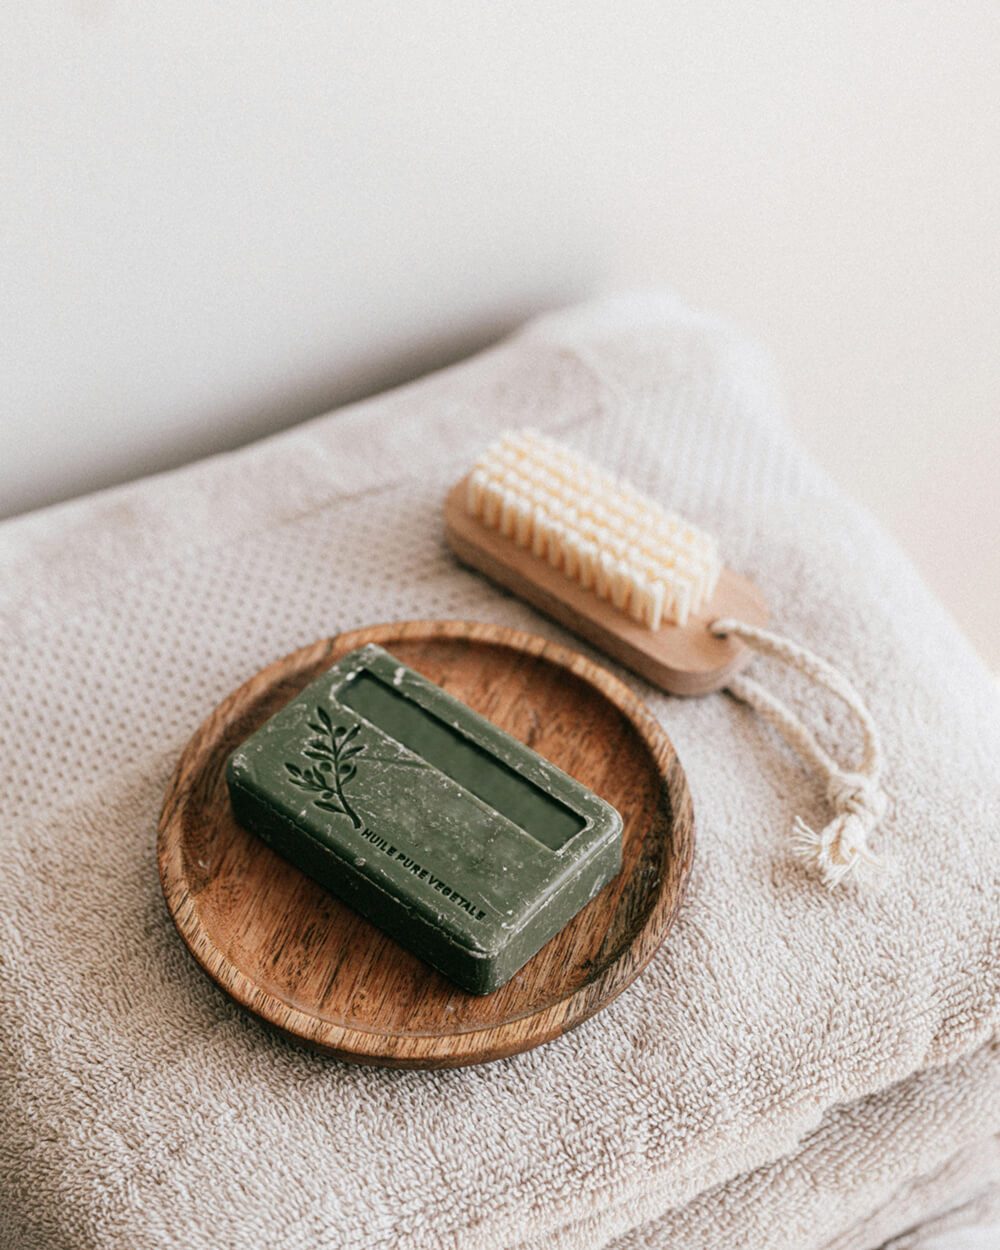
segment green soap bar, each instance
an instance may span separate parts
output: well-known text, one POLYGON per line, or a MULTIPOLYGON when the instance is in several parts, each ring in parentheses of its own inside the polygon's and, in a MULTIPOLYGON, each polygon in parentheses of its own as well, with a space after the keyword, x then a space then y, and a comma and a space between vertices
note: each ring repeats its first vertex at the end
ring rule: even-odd
POLYGON ((486 994, 502 985, 621 869, 622 819, 616 810, 581 784, 378 646, 370 645, 347 654, 242 744, 228 760, 227 779, 235 818, 322 885, 469 992, 486 994))

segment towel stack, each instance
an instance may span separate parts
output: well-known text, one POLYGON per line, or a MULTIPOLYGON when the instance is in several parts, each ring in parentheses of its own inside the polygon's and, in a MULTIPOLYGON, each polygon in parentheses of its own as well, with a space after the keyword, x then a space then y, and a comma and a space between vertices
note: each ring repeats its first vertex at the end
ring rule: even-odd
MULTIPOLYGON (((648 1250, 743 1246, 864 1250, 902 1232, 988 1214, 1000 1177, 1000 1055, 997 1048, 1000 700, 984 669, 892 541, 805 458, 780 418, 764 361, 738 338, 666 297, 627 297, 550 315, 473 361, 243 451, 0 526, 0 754, 5 762, 0 825, 0 1244, 22 1250, 356 1247, 360 1250, 648 1250), (699 841, 689 893, 668 943, 634 986, 603 1014, 539 1050, 483 1068, 430 1073, 348 1068, 269 1035, 202 978, 173 931, 158 891, 154 824, 168 774, 187 736, 223 695, 268 660, 320 635, 396 617, 457 616, 499 621, 582 644, 453 562, 440 537, 442 495, 501 429, 529 425, 556 436, 719 537, 723 558, 761 584, 782 630, 839 663, 859 687, 883 730, 890 809, 874 841, 890 865, 879 877, 828 892, 788 853, 787 829, 796 813, 818 825, 827 814, 819 783, 750 711, 724 695, 673 701, 626 674, 673 736, 695 799, 699 841)), ((789 675, 773 674, 784 698, 841 755, 854 747, 852 723, 789 675)))

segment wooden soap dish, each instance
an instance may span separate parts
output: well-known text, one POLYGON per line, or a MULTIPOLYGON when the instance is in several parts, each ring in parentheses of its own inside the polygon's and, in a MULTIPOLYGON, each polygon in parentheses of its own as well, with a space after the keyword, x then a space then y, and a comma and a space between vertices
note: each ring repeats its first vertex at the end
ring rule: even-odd
POLYGON ((198 729, 179 760, 164 803, 159 826, 158 859, 165 900, 180 934, 201 967, 232 998, 287 1036, 345 1060, 399 1067, 448 1067, 487 1062, 537 1046, 565 1032, 610 1003, 647 966, 673 922, 690 869, 694 839, 691 797, 671 742, 637 696, 611 674, 578 654, 533 635, 494 625, 457 621, 409 621, 356 630, 308 645, 262 670, 225 699, 198 729), (618 808, 624 819, 623 870, 502 989, 482 997, 466 994, 338 901, 233 821, 224 776, 224 763, 235 747, 342 655, 366 643, 377 643, 563 768, 618 808))
POLYGON ((467 476, 451 489, 444 504, 446 539, 459 559, 514 593, 662 689, 674 695, 695 696, 721 689, 751 659, 752 652, 736 637, 717 638, 706 627, 721 617, 735 617, 751 625, 764 626, 769 614, 760 592, 750 581, 725 568, 710 605, 682 627, 669 623, 654 631, 638 623, 495 530, 488 528, 466 512, 467 476))

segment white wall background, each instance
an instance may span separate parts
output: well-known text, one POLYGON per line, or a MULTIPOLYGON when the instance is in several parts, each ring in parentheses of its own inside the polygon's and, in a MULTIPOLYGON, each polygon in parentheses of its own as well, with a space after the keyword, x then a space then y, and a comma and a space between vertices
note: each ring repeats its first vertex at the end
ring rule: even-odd
POLYGON ((0 9, 0 513, 11 513, 240 443, 464 353, 538 308, 607 288, 664 283, 747 326, 778 358, 801 432, 816 454, 900 536, 988 658, 1000 667, 1000 7, 995 0, 928 3, 555 2, 284 0, 280 3, 11 0, 0 9))

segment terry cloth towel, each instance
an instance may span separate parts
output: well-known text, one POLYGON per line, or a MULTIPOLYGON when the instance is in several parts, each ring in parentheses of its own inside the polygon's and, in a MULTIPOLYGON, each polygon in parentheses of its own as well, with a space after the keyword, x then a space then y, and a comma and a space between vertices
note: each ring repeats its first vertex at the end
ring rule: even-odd
MULTIPOLYGON (((634 1250, 736 1247, 864 1249, 921 1226, 989 1209, 1000 1172, 1000 1057, 997 1046, 1000 700, 984 668, 892 541, 803 456, 780 417, 766 362, 737 336, 664 295, 609 299, 538 319, 505 343, 462 365, 245 450, 0 526, 0 757, 4 762, 0 876, 0 1242, 18 1250, 301 1248, 377 1250, 634 1250), (761 584, 780 630, 833 660, 856 682, 883 731, 889 811, 873 840, 889 870, 829 893, 790 853, 788 831, 795 814, 818 826, 827 813, 820 783, 751 711, 727 696, 672 700, 625 673, 671 734, 691 784, 698 824, 696 864, 677 924, 650 968, 607 1010, 553 1044, 487 1067, 428 1073, 356 1068, 307 1052, 267 1032, 202 977, 174 931, 158 891, 154 831, 165 784, 185 740, 223 695, 268 661, 316 637, 390 618, 443 616, 495 620, 584 646, 453 560, 442 542, 443 493, 498 431, 526 424, 555 434, 719 536, 727 562, 761 584)), ((754 665, 839 757, 857 745, 852 721, 797 677, 754 665)))

